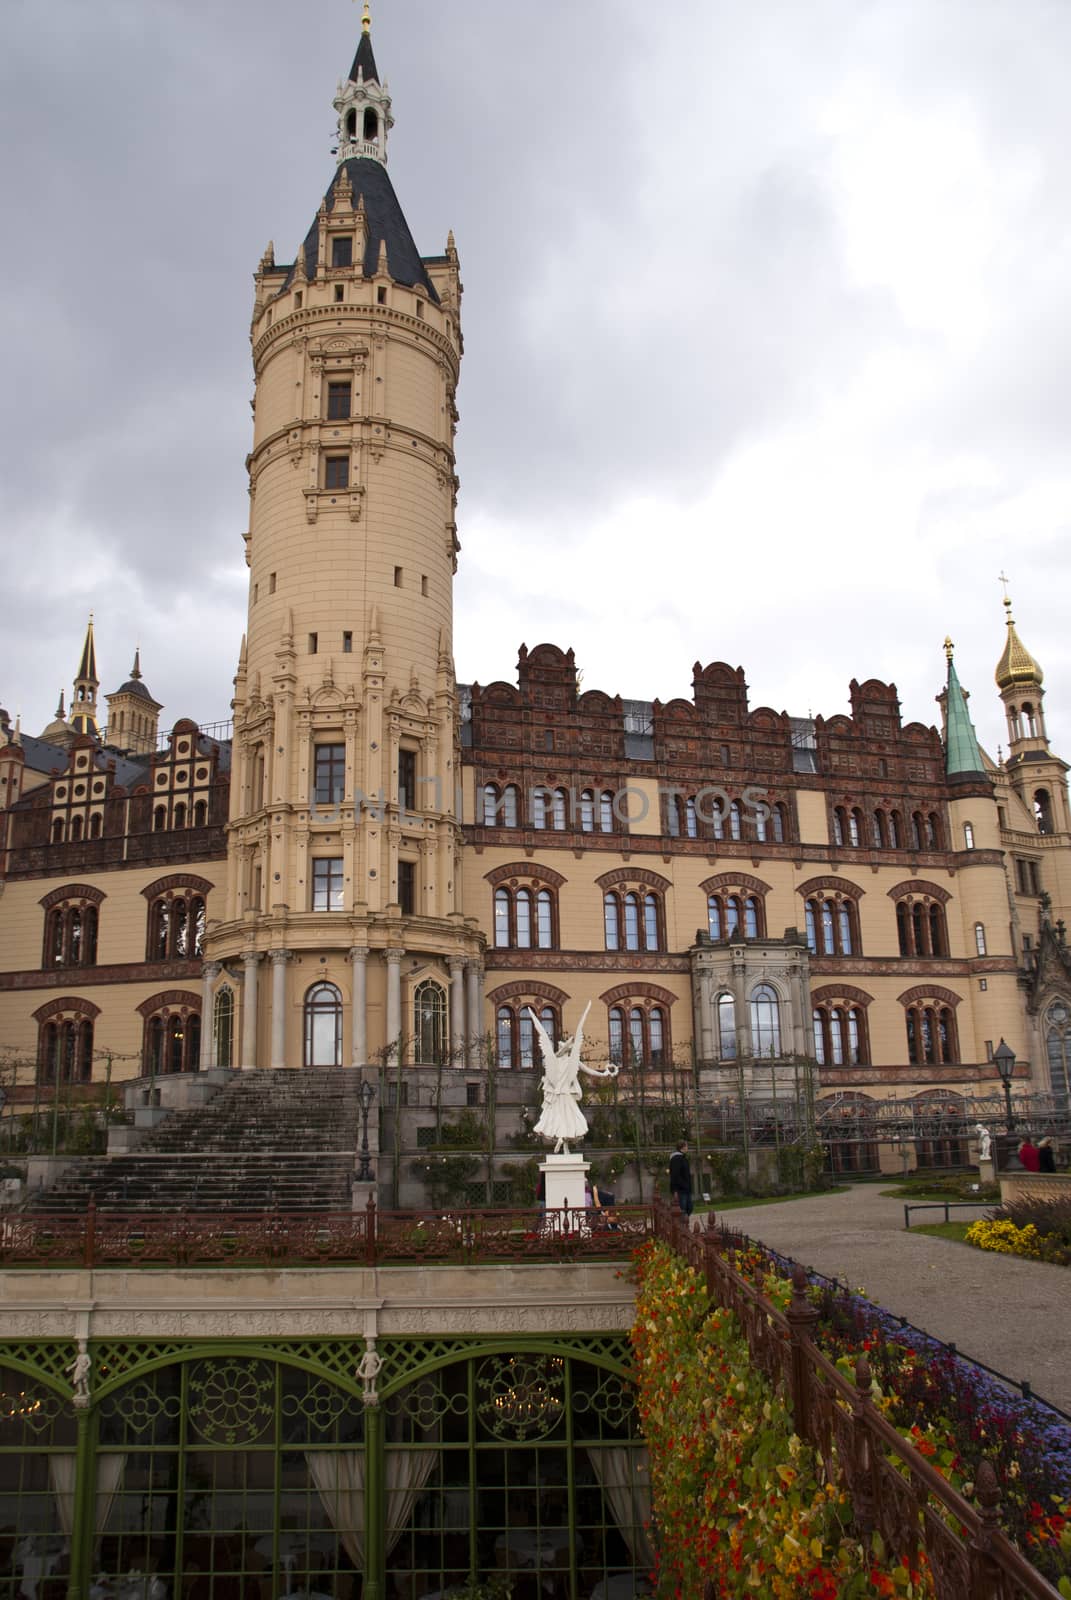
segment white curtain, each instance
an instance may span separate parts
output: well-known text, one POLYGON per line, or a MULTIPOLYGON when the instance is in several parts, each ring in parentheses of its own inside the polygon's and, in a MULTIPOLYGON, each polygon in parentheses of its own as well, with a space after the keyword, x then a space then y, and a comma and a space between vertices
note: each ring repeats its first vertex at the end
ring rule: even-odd
MULTIPOLYGON (((365 1460, 363 1451, 306 1451, 306 1463, 322 1504, 351 1561, 363 1573, 365 1561, 365 1460)), ((436 1461, 437 1451, 389 1449, 386 1453, 386 1527, 385 1554, 389 1555, 411 1518, 414 1502, 430 1476, 436 1461)))
MULTIPOLYGON (((50 1484, 56 1501, 60 1526, 63 1533, 69 1537, 73 1534, 76 1482, 76 1455, 64 1453, 49 1456, 49 1470, 50 1484)), ((104 1453, 96 1456, 96 1477, 95 1532, 99 1535, 103 1531, 116 1496, 126 1462, 126 1454, 104 1453)))
POLYGON ((389 1556, 411 1518, 415 1501, 433 1471, 438 1453, 433 1450, 411 1450, 389 1449, 386 1453, 386 1524, 385 1555, 389 1556))
POLYGON ((340 1538, 347 1554, 357 1569, 363 1573, 365 1562, 365 1459, 363 1450, 353 1451, 309 1451, 305 1456, 309 1472, 331 1525, 340 1538))
POLYGON ((646 1447, 626 1446, 588 1447, 588 1456, 635 1564, 645 1571, 654 1565, 654 1554, 645 1526, 651 1519, 651 1506, 648 1453, 646 1447))

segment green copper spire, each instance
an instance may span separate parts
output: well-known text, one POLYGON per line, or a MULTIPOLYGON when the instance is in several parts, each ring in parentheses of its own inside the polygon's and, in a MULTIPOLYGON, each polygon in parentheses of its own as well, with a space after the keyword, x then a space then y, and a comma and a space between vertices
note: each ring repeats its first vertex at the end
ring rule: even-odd
POLYGON ((945 650, 948 666, 946 694, 946 772, 948 776, 985 773, 984 763, 975 731, 968 712, 965 694, 960 685, 953 660, 953 643, 946 637, 945 650))

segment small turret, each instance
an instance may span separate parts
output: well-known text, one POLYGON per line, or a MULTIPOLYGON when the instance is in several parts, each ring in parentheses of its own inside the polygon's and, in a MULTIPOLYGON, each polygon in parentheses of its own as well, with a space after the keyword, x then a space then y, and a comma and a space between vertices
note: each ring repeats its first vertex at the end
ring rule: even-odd
POLYGON ((347 81, 339 86, 333 103, 338 116, 337 147, 335 152, 340 165, 351 158, 364 157, 387 164, 387 135, 393 124, 390 95, 386 84, 380 82, 371 43, 371 24, 369 6, 365 3, 362 21, 362 33, 347 81))
POLYGON ((946 637, 944 645, 947 663, 947 681, 944 697, 946 764, 946 773, 951 781, 970 781, 985 776, 985 765, 974 727, 967 708, 967 695, 960 685, 953 658, 954 647, 951 639, 946 637))
POLYGON ((119 689, 105 696, 108 706, 107 743, 112 747, 133 754, 151 754, 156 750, 158 739, 158 720, 161 704, 154 700, 143 681, 140 666, 140 650, 136 649, 133 663, 129 678, 119 689))

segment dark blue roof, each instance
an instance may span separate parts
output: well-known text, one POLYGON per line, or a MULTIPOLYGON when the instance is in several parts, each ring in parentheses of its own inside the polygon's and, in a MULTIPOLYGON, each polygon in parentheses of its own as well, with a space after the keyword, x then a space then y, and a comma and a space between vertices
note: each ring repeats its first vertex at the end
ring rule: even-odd
MULTIPOLYGON (((365 275, 371 277, 376 273, 381 242, 386 241, 389 271, 393 280, 409 287, 422 286, 432 300, 438 302, 438 295, 427 273, 386 170, 378 161, 363 157, 350 159, 340 164, 326 193, 325 200, 329 212, 334 210, 335 194, 340 174, 345 171, 352 185, 354 208, 363 197, 367 226, 367 240, 363 265, 365 275)), ((315 220, 303 243, 307 278, 314 279, 317 271, 318 224, 315 220)))

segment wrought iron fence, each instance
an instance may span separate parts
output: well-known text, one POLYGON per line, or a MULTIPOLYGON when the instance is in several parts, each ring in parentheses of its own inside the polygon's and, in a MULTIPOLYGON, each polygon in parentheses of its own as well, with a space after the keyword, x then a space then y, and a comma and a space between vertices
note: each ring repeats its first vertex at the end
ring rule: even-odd
POLYGON ((383 1211, 371 1200, 359 1211, 287 1213, 268 1211, 223 1213, 104 1211, 91 1202, 84 1213, 18 1212, 0 1220, 0 1266, 95 1266, 116 1265, 159 1267, 339 1264, 377 1266, 415 1262, 468 1265, 484 1262, 565 1261, 623 1258, 652 1231, 650 1206, 619 1206, 611 1212, 587 1208, 383 1211))
MULTIPOLYGON (((817 1450, 829 1479, 848 1494, 856 1530, 864 1540, 878 1531, 887 1546, 914 1563, 920 1550, 924 1552, 943 1600, 1057 1600, 1058 1593, 1010 1542, 1000 1528, 1000 1493, 991 1464, 982 1459, 976 1472, 976 1504, 971 1504, 884 1418, 871 1400, 871 1370, 865 1355, 857 1360, 852 1383, 818 1350, 811 1336, 819 1313, 807 1298, 807 1272, 798 1264, 793 1272, 791 1305, 784 1314, 736 1270, 721 1252, 721 1237, 715 1225, 695 1232, 680 1214, 657 1200, 653 1208, 653 1231, 704 1276, 712 1300, 736 1314, 754 1362, 773 1385, 789 1396, 796 1432, 817 1450)), ((710 1587, 702 1600, 716 1600, 710 1587)))

